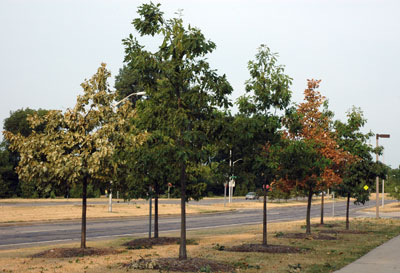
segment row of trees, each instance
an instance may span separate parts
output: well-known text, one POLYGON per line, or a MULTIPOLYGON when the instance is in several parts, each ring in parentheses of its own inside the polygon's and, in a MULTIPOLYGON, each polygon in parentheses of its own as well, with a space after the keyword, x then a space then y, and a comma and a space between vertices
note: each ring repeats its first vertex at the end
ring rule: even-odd
MULTIPOLYGON (((181 199, 181 234, 179 258, 186 259, 186 202, 190 199, 199 199, 210 191, 221 194, 224 184, 233 173, 228 160, 243 159, 234 169, 239 192, 271 187, 285 193, 295 191, 308 197, 307 218, 307 233, 311 233, 310 222, 310 208, 313 194, 331 188, 349 198, 354 197, 361 203, 369 198, 363 187, 372 185, 376 175, 384 175, 381 167, 371 161, 372 148, 365 143, 371 135, 360 132, 366 121, 360 109, 354 108, 350 111, 346 122, 335 121, 325 99, 318 91, 320 81, 309 80, 304 102, 297 105, 291 104, 291 78, 285 74, 284 67, 278 64, 277 55, 263 44, 253 60, 248 63, 250 78, 245 84, 246 93, 236 101, 238 111, 234 116, 230 111, 232 104, 228 97, 233 91, 225 75, 220 75, 211 68, 205 57, 217 47, 214 43, 206 39, 199 29, 184 25, 181 18, 165 19, 159 5, 150 4, 139 6, 138 17, 132 23, 138 35, 154 37, 154 42, 161 41, 156 51, 147 50, 132 34, 123 40, 125 51, 124 65, 116 79, 116 91, 112 91, 106 82, 111 75, 103 63, 94 76, 82 84, 83 92, 74 107, 64 112, 56 110, 34 112, 27 119, 31 130, 25 134, 5 127, 6 150, 16 154, 17 170, 20 181, 26 181, 40 189, 48 187, 57 189, 82 187, 82 231, 81 248, 86 247, 86 201, 89 185, 94 189, 104 189, 110 185, 121 192, 126 199, 154 196, 156 211, 155 236, 158 237, 158 199, 171 183, 181 199)), ((264 242, 266 245, 266 201, 264 207, 264 242)))

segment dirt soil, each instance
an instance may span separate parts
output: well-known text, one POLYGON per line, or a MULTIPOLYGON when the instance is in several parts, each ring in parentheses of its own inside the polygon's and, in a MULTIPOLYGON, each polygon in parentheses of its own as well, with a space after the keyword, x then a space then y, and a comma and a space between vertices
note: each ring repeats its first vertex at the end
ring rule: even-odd
POLYGON ((366 234, 369 232, 365 231, 351 230, 323 230, 318 232, 322 233, 337 234, 341 233, 339 234, 366 234))
POLYGON ((311 227, 317 227, 317 228, 321 227, 330 228, 337 227, 340 225, 338 224, 321 224, 317 223, 319 224, 312 224, 311 227))
POLYGON ((124 267, 131 269, 142 269, 140 270, 152 269, 165 270, 168 272, 172 271, 175 272, 179 271, 180 272, 231 272, 236 269, 231 265, 207 259, 199 258, 189 258, 186 260, 181 260, 174 258, 160 258, 158 259, 142 259, 136 260, 131 263, 122 265, 124 267))
MULTIPOLYGON (((123 244, 123 246, 127 246, 133 248, 139 249, 144 248, 151 248, 152 246, 159 245, 168 245, 179 244, 181 238, 177 237, 160 237, 158 238, 141 238, 130 241, 123 244)), ((186 241, 188 245, 193 244, 194 244, 193 240, 187 239, 186 241)))
POLYGON ((305 233, 287 233, 280 236, 281 238, 300 239, 319 240, 336 240, 336 237, 320 234, 313 234, 309 235, 305 233))
POLYGON ((47 250, 42 252, 31 255, 30 257, 35 258, 68 258, 73 257, 94 256, 101 256, 103 255, 118 254, 122 251, 111 248, 84 248, 86 249, 78 248, 55 248, 53 249, 47 250))
POLYGON ((226 251, 239 252, 253 252, 274 253, 298 253, 302 251, 301 249, 295 247, 282 245, 271 245, 269 244, 265 246, 266 245, 258 244, 242 244, 244 245, 235 246, 225 249, 226 251))

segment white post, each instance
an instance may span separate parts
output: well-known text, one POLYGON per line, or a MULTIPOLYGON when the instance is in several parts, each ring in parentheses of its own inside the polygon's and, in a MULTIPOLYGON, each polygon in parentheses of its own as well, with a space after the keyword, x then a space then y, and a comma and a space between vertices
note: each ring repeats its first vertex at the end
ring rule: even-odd
POLYGON ((332 217, 336 216, 335 215, 335 192, 332 191, 332 196, 333 200, 332 205, 332 217))
POLYGON ((110 189, 109 194, 109 205, 108 212, 112 212, 112 189, 110 189))
POLYGON ((230 170, 230 178, 228 188, 229 186, 229 203, 231 203, 232 196, 232 192, 231 181, 233 175, 232 170, 232 150, 230 150, 230 158, 229 162, 230 170))

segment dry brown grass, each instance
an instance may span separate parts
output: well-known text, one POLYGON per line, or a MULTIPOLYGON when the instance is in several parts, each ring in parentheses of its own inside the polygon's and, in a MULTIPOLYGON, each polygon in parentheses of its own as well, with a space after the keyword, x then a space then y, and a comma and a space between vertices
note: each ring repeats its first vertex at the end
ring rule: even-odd
MULTIPOLYGON (((263 201, 261 196, 260 199, 253 202, 244 202, 241 200, 235 200, 231 203, 226 203, 227 207, 237 209, 252 209, 259 208, 259 209, 263 208, 263 201)), ((287 200, 289 201, 280 200, 282 201, 274 200, 272 202, 268 202, 267 207, 269 208, 273 208, 293 206, 306 206, 307 204, 307 200, 287 200)), ((321 204, 321 197, 316 197, 312 199, 312 204, 321 204)), ((328 197, 325 197, 324 202, 324 204, 332 203, 333 202, 332 198, 328 197)), ((216 208, 220 207, 222 207, 225 205, 221 204, 216 204, 212 206, 216 208)), ((343 198, 335 198, 335 202, 342 201, 346 200, 343 198)))
MULTIPOLYGON (((393 202, 395 203, 385 204, 384 207, 380 206, 379 208, 379 212, 387 213, 391 213, 398 212, 400 213, 400 202, 393 202)), ((368 208, 361 211, 374 212, 375 212, 376 208, 374 207, 370 207, 372 208, 368 208)))
MULTIPOLYGON (((30 202, 34 203, 53 202, 55 203, 62 202, 72 203, 67 205, 47 206, 4 206, 0 205, 0 223, 35 222, 61 220, 80 219, 81 215, 81 205, 72 204, 81 201, 80 199, 2 199, 1 202, 10 203, 26 203, 30 202)), ((114 199, 112 213, 108 212, 107 198, 104 198, 88 199, 88 202, 104 202, 101 204, 92 204, 88 205, 87 216, 89 219, 102 218, 124 217, 147 216, 149 211, 148 203, 137 203, 133 201, 128 204, 120 200, 114 199)), ((199 205, 190 202, 187 206, 187 213, 192 214, 201 213, 220 212, 238 209, 261 209, 263 205, 262 199, 252 202, 243 202, 242 198, 234 198, 233 203, 227 203, 225 208, 222 203, 211 205, 199 205)), ((269 209, 280 207, 295 206, 303 206, 307 205, 307 200, 291 200, 278 202, 275 200, 267 204, 269 209)), ((180 213, 180 204, 159 204, 159 215, 172 215, 180 213)), ((317 197, 313 199, 313 204, 321 204, 321 198, 317 197)), ((325 204, 332 203, 331 197, 325 197, 325 204)), ((343 201, 343 198, 335 198, 335 201, 343 201)))
MULTIPOLYGON (((58 205, 56 206, 0 206, 0 223, 21 222, 45 221, 56 220, 77 219, 81 217, 81 205, 58 205)), ((114 203, 112 207, 112 212, 108 212, 108 205, 102 204, 88 205, 87 210, 87 217, 93 219, 93 218, 118 217, 125 217, 144 216, 149 214, 149 204, 137 204, 133 203, 129 204, 123 203, 114 203)), ((189 205, 187 207, 187 213, 205 213, 232 210, 228 207, 215 207, 200 205, 189 205)), ((159 204, 159 215, 165 215, 180 214, 180 205, 176 204, 159 204)), ((153 214, 154 212, 154 205, 153 207, 153 214)))
MULTIPOLYGON (((298 221, 286 223, 272 223, 268 225, 268 243, 287 245, 308 249, 305 253, 287 254, 242 253, 219 251, 214 248, 216 244, 228 247, 245 243, 254 243, 261 242, 262 234, 260 225, 207 229, 188 232, 188 238, 196 239, 199 245, 188 245, 188 256, 215 260, 232 264, 242 268, 240 271, 246 268, 246 273, 261 272, 289 272, 289 265, 295 265, 300 264, 303 272, 331 272, 356 259, 378 245, 400 233, 400 221, 382 219, 378 220, 370 219, 351 220, 351 228, 370 231, 366 234, 338 234, 336 241, 304 240, 278 238, 273 235, 279 232, 287 233, 292 232, 304 232, 302 226, 305 221, 298 221)), ((83 272, 91 273, 114 272, 121 273, 127 270, 119 265, 141 258, 177 257, 179 245, 156 246, 151 249, 127 250, 120 246, 133 238, 122 238, 117 240, 100 241, 87 243, 91 247, 100 247, 109 246, 118 249, 125 249, 123 253, 98 257, 84 257, 57 259, 27 258, 28 256, 53 247, 46 246, 16 250, 0 251, 0 270, 7 272, 83 272)), ((343 229, 344 225, 342 218, 335 218, 334 221, 341 221, 336 229, 343 229)), ((55 247, 78 247, 78 244, 63 244, 55 247)), ((160 272, 157 270, 150 270, 138 271, 132 270, 129 272, 160 272)), ((163 233, 162 236, 177 236, 177 233, 163 233)), ((329 217, 326 222, 333 221, 329 217)), ((317 224, 318 219, 312 221, 317 224)))

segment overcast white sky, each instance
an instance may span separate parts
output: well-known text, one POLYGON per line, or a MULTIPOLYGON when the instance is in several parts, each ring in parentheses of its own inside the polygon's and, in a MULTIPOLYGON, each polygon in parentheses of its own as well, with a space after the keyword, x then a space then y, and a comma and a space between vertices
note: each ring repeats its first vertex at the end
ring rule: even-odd
MULTIPOLYGON (((301 102, 308 78, 322 79, 320 91, 328 99, 337 119, 344 120, 346 111, 354 105, 362 108, 368 121, 365 131, 371 130, 375 133, 390 133, 392 138, 380 140, 385 148, 385 162, 396 168, 400 163, 400 129, 398 125, 400 98, 399 88, 400 68, 400 1, 373 0, 311 1, 300 0, 248 1, 217 0, 211 1, 160 1, 167 17, 171 17, 179 9, 183 9, 183 21, 201 29, 206 36, 217 44, 217 50, 208 57, 213 67, 226 74, 235 91, 232 100, 244 93, 244 81, 248 79, 247 62, 254 57, 258 45, 265 44, 280 55, 279 62, 286 66, 286 71, 293 79, 293 101, 301 102)), ((147 1, 100 0, 86 1, 67 0, 63 1, 0 0, 0 122, 7 118, 10 112, 22 108, 65 109, 74 105, 76 97, 81 92, 80 83, 94 73, 101 62, 106 62, 114 77, 122 65, 123 51, 121 40, 134 30, 130 22, 136 17, 137 6, 147 1)), ((370 142, 375 145, 375 138, 370 142)))

